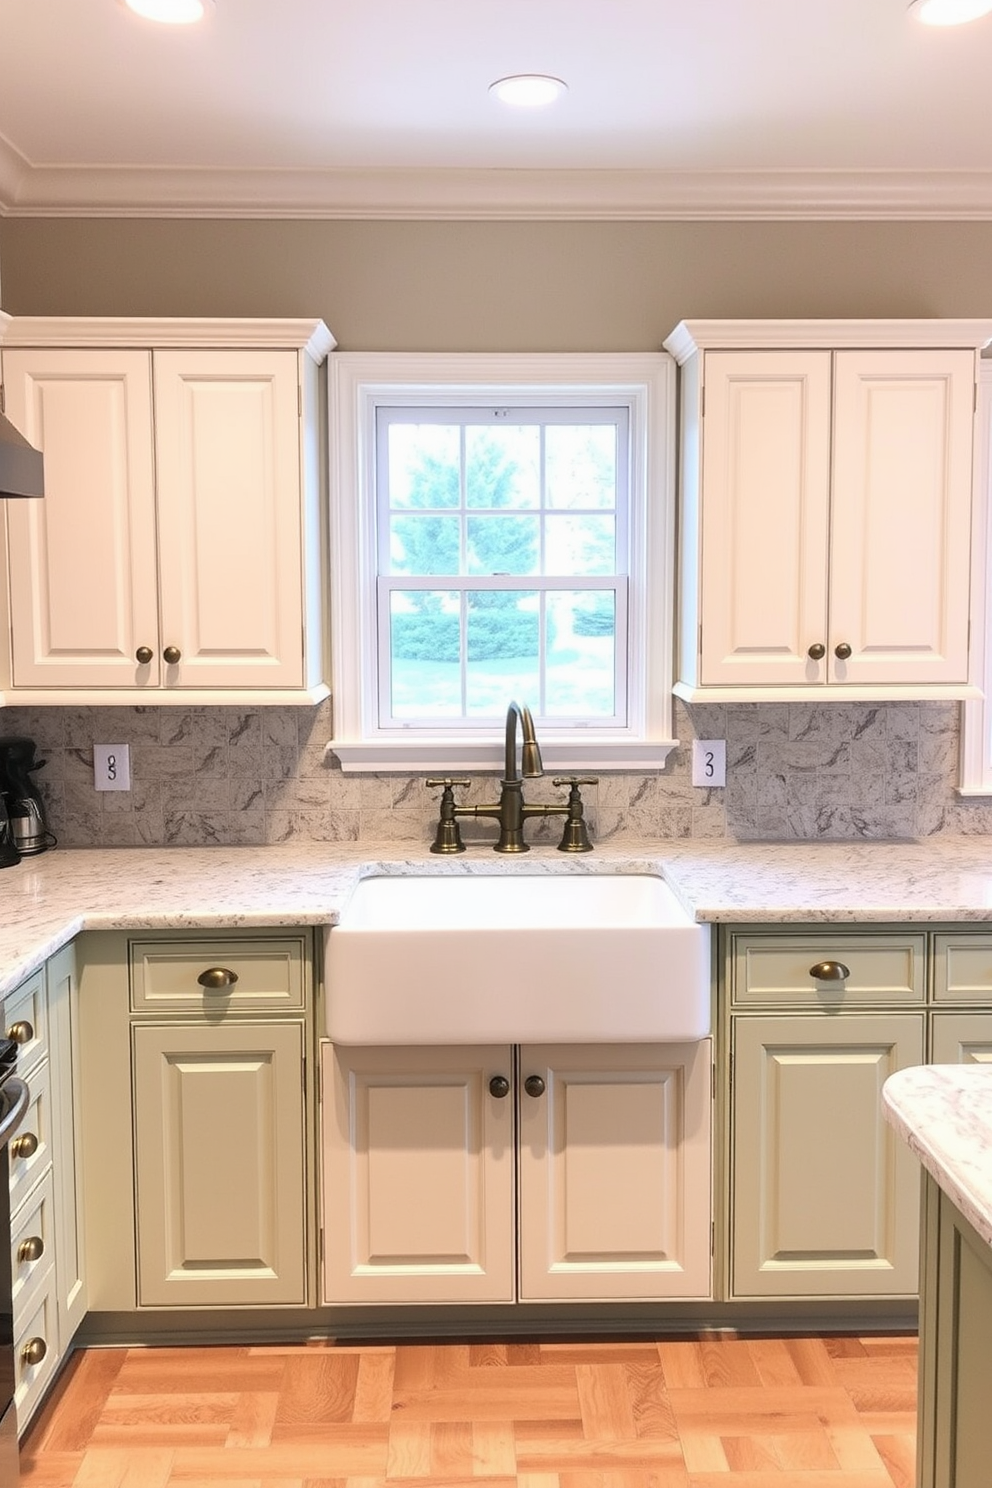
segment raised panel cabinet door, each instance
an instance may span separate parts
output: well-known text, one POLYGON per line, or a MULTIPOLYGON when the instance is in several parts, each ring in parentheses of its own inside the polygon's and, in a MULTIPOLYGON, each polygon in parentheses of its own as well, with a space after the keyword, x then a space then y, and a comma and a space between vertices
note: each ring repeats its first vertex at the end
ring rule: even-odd
POLYGON ((701 521, 701 684, 815 684, 826 680, 825 660, 810 658, 808 649, 827 642, 827 570, 829 505, 831 364, 829 351, 706 352, 704 367, 705 405, 702 460, 704 500, 701 521))
POLYGON ((917 1289, 919 1174, 916 1159, 881 1116, 881 1085, 895 1070, 924 1061, 924 1014, 735 1018, 732 1036, 732 1293, 736 1297, 914 1295, 917 1289))
POLYGON ((937 1012, 932 1017, 931 1049, 930 1062, 940 1064, 963 1063, 992 1063, 992 1013, 972 1012, 947 1013, 937 1012))
POLYGON ((338 1047, 322 1044, 322 1117, 323 1301, 330 1303, 366 1301, 421 1302, 511 1301, 514 1293, 513 1099, 511 1050, 504 1046, 399 1048, 338 1047))
POLYGON ((143 351, 52 349, 5 351, 3 361, 8 417, 44 454, 45 498, 7 503, 13 682, 16 687, 153 687, 158 685, 158 610, 150 355, 143 351), (141 646, 152 651, 153 661, 142 666, 135 656, 141 646))
POLYGON ((212 1026, 137 1026, 133 1031, 133 1058, 139 1306, 303 1304, 306 1300, 305 1147, 302 1024, 286 1022, 212 1026))
POLYGON ((166 687, 294 687, 303 684, 303 602, 299 363, 296 352, 243 350, 163 350, 154 352, 155 436, 158 487, 162 646, 180 653, 162 672, 166 687))
POLYGON ((711 1040, 691 1044, 523 1046, 520 1069, 520 1256, 522 1300, 699 1298, 711 1295, 711 1040))
POLYGON ((828 654, 833 680, 851 683, 967 683, 975 361, 971 350, 836 352, 835 432, 831 551, 830 632, 828 654), (849 660, 837 660, 836 646, 850 646, 849 660))

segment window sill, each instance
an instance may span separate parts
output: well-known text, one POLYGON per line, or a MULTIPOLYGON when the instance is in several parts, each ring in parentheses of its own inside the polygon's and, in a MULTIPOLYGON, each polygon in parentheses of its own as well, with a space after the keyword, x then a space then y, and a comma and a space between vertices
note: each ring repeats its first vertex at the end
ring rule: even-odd
MULTIPOLYGON (((345 773, 386 772, 407 774, 465 772, 501 775, 504 761, 503 739, 454 740, 447 738, 397 739, 384 740, 331 740, 325 752, 336 757, 345 773)), ((618 740, 595 737, 579 740, 540 739, 545 774, 592 770, 655 771, 663 768, 670 752, 679 745, 677 740, 618 740)))

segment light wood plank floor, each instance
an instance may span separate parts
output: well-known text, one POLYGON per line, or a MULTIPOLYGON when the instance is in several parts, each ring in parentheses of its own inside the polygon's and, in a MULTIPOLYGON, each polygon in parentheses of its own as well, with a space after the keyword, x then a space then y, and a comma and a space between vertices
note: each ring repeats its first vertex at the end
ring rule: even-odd
POLYGON ((653 1342, 430 1344, 355 1347, 323 1344, 296 1347, 97 1349, 77 1352, 21 1446, 24 1488, 386 1488, 796 1488, 913 1488, 917 1346, 914 1336, 747 1339, 716 1334, 653 1342))

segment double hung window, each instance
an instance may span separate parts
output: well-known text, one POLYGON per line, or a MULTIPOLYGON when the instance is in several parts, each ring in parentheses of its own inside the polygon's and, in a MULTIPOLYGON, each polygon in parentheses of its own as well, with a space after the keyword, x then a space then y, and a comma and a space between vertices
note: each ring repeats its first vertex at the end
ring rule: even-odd
POLYGON ((334 749, 346 769, 473 768, 496 762, 508 703, 512 698, 531 707, 549 766, 661 764, 670 746, 673 478, 671 367, 667 357, 386 357, 337 355, 331 360, 334 749))

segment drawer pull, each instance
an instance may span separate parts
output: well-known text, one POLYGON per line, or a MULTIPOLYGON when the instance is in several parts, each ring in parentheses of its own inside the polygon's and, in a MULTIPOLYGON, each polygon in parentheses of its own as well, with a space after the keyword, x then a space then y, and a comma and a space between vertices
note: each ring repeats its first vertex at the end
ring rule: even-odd
POLYGON ((14 1158, 28 1159, 37 1152, 39 1145, 38 1136, 32 1132, 26 1132, 12 1139, 9 1145, 10 1155, 14 1158))
POLYGON ((224 991, 235 985, 238 980, 238 974, 228 968, 218 967, 205 969, 198 977, 196 981, 208 991, 224 991))
POLYGON ((816 964, 810 968, 809 973, 810 977, 818 981, 845 981, 850 975, 849 969, 843 962, 827 960, 816 964))
POLYGON ((20 1263, 35 1263, 43 1256, 45 1248, 43 1239, 39 1236, 30 1236, 22 1240, 17 1251, 17 1258, 20 1263))
POLYGON ((41 1364, 47 1354, 47 1345, 44 1339, 40 1337, 34 1337, 25 1343, 21 1350, 21 1358, 26 1366, 35 1367, 41 1364))
POLYGON ((524 1088, 527 1094, 533 1098, 538 1098, 545 1092, 545 1083, 542 1077, 538 1075, 530 1075, 524 1082, 524 1088))
POLYGON ((13 1023, 8 1030, 8 1036, 18 1044, 22 1046, 30 1042, 34 1037, 34 1030, 32 1024, 25 1020, 13 1023))

